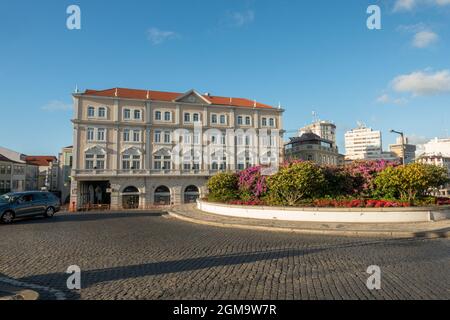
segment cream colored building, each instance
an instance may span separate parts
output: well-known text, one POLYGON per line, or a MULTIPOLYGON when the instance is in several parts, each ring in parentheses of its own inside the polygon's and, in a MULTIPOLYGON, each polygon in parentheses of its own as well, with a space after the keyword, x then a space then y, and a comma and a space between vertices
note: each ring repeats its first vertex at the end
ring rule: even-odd
POLYGON ((382 139, 381 132, 373 130, 370 128, 360 127, 347 132, 346 131, 345 138, 345 147, 346 151, 345 160, 372 160, 384 158, 382 148, 382 139))
POLYGON ((153 206, 190 202, 206 194, 205 183, 210 176, 219 171, 237 171, 253 165, 277 166, 282 159, 282 109, 273 107, 247 99, 215 96, 208 94, 200 94, 194 90, 182 93, 115 88, 106 90, 87 90, 83 93, 74 93, 74 114, 73 161, 71 191, 71 204, 77 208, 94 204, 110 204, 112 209, 127 208, 145 208, 153 206))

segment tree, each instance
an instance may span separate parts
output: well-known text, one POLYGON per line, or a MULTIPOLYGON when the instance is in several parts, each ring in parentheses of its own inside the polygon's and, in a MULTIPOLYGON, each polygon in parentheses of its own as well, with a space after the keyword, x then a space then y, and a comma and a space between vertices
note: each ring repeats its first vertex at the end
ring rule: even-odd
POLYGON ((268 177, 267 182, 268 193, 266 199, 268 203, 275 205, 281 205, 294 206, 298 204, 300 200, 309 199, 316 197, 321 196, 326 188, 326 182, 323 170, 318 166, 310 162, 298 162, 283 166, 275 175, 268 177))
POLYGON ((420 196, 425 196, 431 188, 436 188, 448 182, 448 174, 447 169, 431 165, 416 163, 405 165, 394 168, 388 168, 378 174, 374 181, 376 188, 376 194, 382 197, 399 198, 408 201, 411 205, 420 196))

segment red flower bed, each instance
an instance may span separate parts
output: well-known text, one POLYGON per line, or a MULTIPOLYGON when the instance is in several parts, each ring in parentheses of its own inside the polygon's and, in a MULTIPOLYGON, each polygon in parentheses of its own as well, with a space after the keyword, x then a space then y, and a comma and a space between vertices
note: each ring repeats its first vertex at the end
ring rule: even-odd
POLYGON ((450 205, 450 198, 437 198, 436 200, 436 204, 439 205, 450 205))
POLYGON ((260 200, 255 199, 255 200, 244 201, 240 200, 234 200, 229 202, 230 205, 237 205, 254 206, 258 206, 265 205, 263 204, 265 203, 260 200))
POLYGON ((361 199, 345 200, 318 199, 313 202, 314 207, 320 207, 353 208, 374 208, 395 207, 409 207, 409 203, 395 201, 379 200, 363 200, 361 199))

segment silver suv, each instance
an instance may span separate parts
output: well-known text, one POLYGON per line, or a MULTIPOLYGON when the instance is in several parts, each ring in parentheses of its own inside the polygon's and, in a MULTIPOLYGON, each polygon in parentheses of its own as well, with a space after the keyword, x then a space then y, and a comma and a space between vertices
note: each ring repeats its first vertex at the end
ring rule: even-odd
POLYGON ((0 196, 0 222, 5 224, 12 223, 17 218, 28 217, 40 215, 47 217, 53 217, 54 214, 60 210, 60 201, 56 196, 49 192, 41 192, 38 191, 34 192, 28 192, 8 193, 0 196))

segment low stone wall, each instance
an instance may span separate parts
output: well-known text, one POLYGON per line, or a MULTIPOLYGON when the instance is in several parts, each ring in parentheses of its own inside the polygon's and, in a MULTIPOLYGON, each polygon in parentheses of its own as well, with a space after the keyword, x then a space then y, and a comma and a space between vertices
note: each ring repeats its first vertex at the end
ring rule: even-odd
POLYGON ((401 208, 303 208, 281 207, 257 206, 249 206, 231 205, 207 202, 202 200, 197 200, 197 208, 202 211, 215 214, 229 216, 247 218, 276 220, 291 221, 318 222, 366 223, 400 223, 423 222, 442 220, 450 218, 450 206, 441 207, 401 208))

